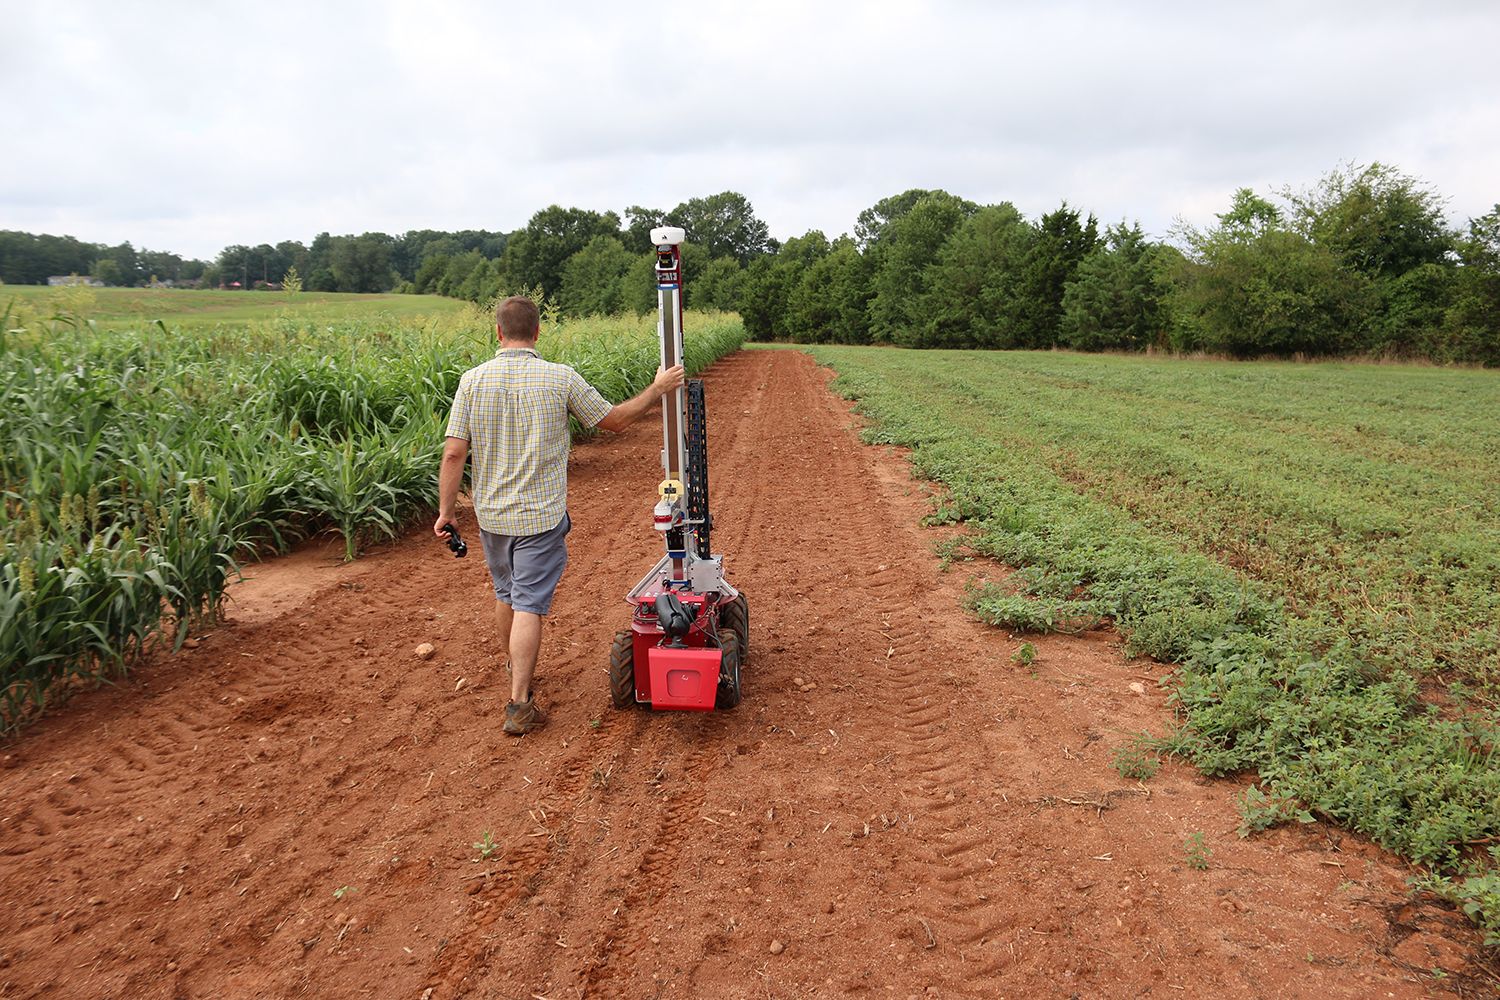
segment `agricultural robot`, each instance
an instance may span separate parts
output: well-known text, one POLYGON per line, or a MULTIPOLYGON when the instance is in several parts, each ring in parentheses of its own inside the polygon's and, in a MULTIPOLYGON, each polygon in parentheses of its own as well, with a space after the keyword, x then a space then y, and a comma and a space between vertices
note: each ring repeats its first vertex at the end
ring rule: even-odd
MULTIPOLYGON (((664 538, 665 554, 625 597, 632 609, 630 628, 616 633, 609 660, 610 695, 615 708, 643 705, 655 709, 702 711, 733 708, 741 699, 741 668, 748 651, 749 614, 746 599, 724 577, 723 556, 711 553, 704 394, 702 379, 693 379, 662 398, 664 477, 653 513, 654 527, 664 538)), ((658 290, 660 363, 664 369, 683 362, 681 245, 686 237, 682 228, 664 227, 650 231, 657 258, 655 269, 658 290)))

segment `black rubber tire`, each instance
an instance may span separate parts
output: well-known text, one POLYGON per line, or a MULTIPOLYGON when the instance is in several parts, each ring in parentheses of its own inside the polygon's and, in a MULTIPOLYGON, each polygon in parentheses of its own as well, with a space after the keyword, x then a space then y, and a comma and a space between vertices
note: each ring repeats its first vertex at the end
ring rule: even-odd
POLYGON ((732 601, 722 607, 719 614, 720 630, 727 629, 731 630, 738 636, 741 664, 747 659, 750 651, 749 636, 749 613, 747 598, 741 593, 732 601))
POLYGON ((609 682, 611 699, 614 708, 621 709, 632 707, 636 704, 633 659, 633 633, 629 631, 621 631, 616 633, 612 644, 609 665, 609 682))
POLYGON ((741 701, 741 683, 740 668, 742 656, 737 633, 726 628, 720 634, 722 656, 719 682, 716 693, 715 708, 721 710, 735 707, 741 701))

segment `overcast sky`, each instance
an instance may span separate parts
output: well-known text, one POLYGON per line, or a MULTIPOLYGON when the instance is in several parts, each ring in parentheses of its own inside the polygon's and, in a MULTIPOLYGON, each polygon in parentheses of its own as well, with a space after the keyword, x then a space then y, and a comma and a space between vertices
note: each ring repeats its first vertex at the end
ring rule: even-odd
POLYGON ((679 3, 319 0, 258 3, 0 0, 0 227, 212 258, 223 246, 412 228, 515 230, 548 204, 621 212, 630 204, 667 209, 689 198, 733 189, 746 195, 778 239, 818 228, 831 237, 852 229, 859 210, 910 187, 939 188, 984 204, 1010 200, 1031 218, 1067 202, 1110 222, 1127 219, 1162 237, 1176 216, 1202 225, 1227 208, 1234 189, 1306 188, 1343 161, 1391 163, 1445 195, 1455 224, 1500 203, 1500 2, 1101 2, 703 2, 679 3))

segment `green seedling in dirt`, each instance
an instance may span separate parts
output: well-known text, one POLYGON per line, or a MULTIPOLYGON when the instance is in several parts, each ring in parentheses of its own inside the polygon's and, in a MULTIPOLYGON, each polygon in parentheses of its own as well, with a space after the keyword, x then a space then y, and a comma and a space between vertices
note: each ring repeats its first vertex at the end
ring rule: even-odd
POLYGON ((475 842, 472 846, 480 852, 480 857, 473 860, 478 861, 487 861, 494 852, 498 849, 498 845, 492 840, 492 833, 489 829, 483 832, 481 841, 475 842))
POLYGON ((1036 649, 1032 643, 1023 643, 1011 656, 1011 662, 1023 668, 1030 667, 1034 660, 1036 655, 1036 649))
POLYGON ((1200 871, 1208 869, 1208 859, 1213 852, 1203 844, 1204 835, 1202 831, 1196 831, 1188 837, 1184 843, 1187 861, 1190 866, 1200 871))
POLYGON ((1159 767, 1159 759, 1150 752, 1149 737, 1144 734, 1138 734, 1127 744, 1113 748, 1113 765, 1124 778, 1142 781, 1149 779, 1155 775, 1159 767))
POLYGON ((333 896, 337 899, 342 900, 347 895, 355 894, 358 890, 351 886, 346 885, 334 890, 333 896))

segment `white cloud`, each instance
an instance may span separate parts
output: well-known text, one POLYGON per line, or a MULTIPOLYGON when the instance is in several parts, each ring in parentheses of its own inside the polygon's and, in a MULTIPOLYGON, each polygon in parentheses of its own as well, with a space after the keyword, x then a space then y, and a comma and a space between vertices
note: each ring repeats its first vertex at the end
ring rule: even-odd
POLYGON ((211 256, 226 244, 310 240, 318 232, 517 227, 549 203, 619 211, 631 204, 668 208, 687 198, 733 188, 747 195, 778 236, 849 231, 860 209, 909 187, 942 188, 980 202, 1009 200, 1032 216, 1066 201, 1109 222, 1128 217, 1160 235, 1178 214, 1200 223, 1225 207, 1235 187, 1307 186, 1343 160, 1391 162, 1448 195, 1456 221, 1500 201, 1500 105, 1493 96, 1492 40, 1500 35, 1500 9, 1489 3, 1123 3, 843 2, 702 3, 665 12, 598 1, 549 5, 442 0, 423 3, 273 3, 243 10, 198 3, 118 4, 65 0, 42 5, 0 0, 8 40, 0 71, 0 132, 12 140, 0 173, 0 226, 211 256))

